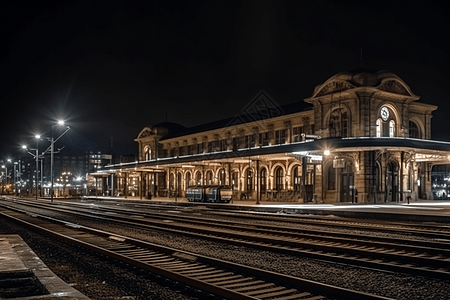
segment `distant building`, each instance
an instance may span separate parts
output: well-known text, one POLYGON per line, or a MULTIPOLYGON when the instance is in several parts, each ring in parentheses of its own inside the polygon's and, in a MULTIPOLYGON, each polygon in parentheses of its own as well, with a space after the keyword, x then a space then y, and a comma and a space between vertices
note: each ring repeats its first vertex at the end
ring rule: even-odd
POLYGON ((311 96, 300 102, 280 106, 263 92, 248 103, 240 116, 189 128, 173 123, 163 123, 142 128, 135 140, 139 147, 138 161, 113 165, 99 172, 90 174, 96 179, 94 188, 97 193, 109 193, 145 197, 149 194, 162 197, 183 196, 189 185, 227 185, 232 187, 235 199, 334 203, 339 202, 376 202, 432 199, 431 169, 434 165, 448 164, 450 155, 450 143, 431 140, 431 117, 437 106, 419 102, 419 98, 402 79, 390 72, 360 68, 352 71, 340 73, 317 85, 311 96))
MULTIPOLYGON (((84 155, 69 156, 62 153, 54 153, 53 168, 54 187, 57 192, 59 187, 64 188, 60 193, 68 194, 74 192, 72 190, 76 189, 76 194, 85 193, 86 178, 86 174, 99 170, 112 163, 112 154, 99 151, 86 151, 84 155)), ((50 154, 46 154, 42 164, 42 159, 39 160, 37 174, 36 171, 36 164, 35 160, 31 155, 18 158, 16 167, 17 177, 17 193, 30 195, 35 194, 36 180, 37 175, 38 194, 42 196, 49 195, 50 191, 51 171, 51 161, 50 154)))

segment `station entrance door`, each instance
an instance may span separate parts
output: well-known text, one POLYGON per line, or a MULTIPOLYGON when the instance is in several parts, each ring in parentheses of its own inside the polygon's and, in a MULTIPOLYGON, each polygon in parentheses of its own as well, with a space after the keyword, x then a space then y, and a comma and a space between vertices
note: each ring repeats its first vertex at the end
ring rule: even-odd
POLYGON ((398 180, 399 182, 398 173, 398 169, 396 163, 392 161, 388 163, 386 173, 386 201, 389 202, 394 202, 398 200, 397 198, 398 190, 398 180))

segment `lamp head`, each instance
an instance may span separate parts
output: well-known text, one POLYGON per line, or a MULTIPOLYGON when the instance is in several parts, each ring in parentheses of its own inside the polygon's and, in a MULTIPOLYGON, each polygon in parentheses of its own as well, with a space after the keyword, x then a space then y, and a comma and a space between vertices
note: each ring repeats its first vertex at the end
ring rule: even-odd
POLYGON ((58 120, 57 123, 59 125, 64 125, 65 124, 64 120, 58 120))
POLYGON ((36 139, 40 139, 42 137, 40 135, 36 135, 35 137, 36 139))
POLYGON ((22 149, 26 150, 27 148, 27 146, 23 145, 22 144, 22 149))

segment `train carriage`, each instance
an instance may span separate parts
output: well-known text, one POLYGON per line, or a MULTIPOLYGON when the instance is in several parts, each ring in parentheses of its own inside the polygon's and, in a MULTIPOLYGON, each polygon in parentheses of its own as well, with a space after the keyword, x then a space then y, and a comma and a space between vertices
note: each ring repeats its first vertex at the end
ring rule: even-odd
POLYGON ((191 202, 219 202, 228 203, 231 201, 233 194, 232 188, 228 186, 218 185, 213 185, 211 186, 191 186, 187 188, 186 194, 186 198, 191 202))

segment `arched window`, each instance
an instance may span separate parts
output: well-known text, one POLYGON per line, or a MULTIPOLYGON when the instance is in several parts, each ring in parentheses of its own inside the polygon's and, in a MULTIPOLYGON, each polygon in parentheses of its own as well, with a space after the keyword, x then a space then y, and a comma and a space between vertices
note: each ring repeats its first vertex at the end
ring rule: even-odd
POLYGON ((418 127, 416 123, 412 121, 409 121, 409 137, 412 138, 420 138, 420 132, 418 127))
POLYGON ((173 173, 170 173, 169 178, 169 187, 172 191, 175 188, 174 175, 173 173))
POLYGON ((211 185, 212 183, 212 173, 211 171, 207 171, 206 175, 205 179, 206 177, 206 183, 207 185, 211 185))
POLYGON ((186 185, 187 187, 191 185, 192 185, 191 180, 191 174, 192 173, 188 172, 186 174, 186 185))
POLYGON ((238 190, 239 186, 239 173, 237 172, 233 172, 232 175, 232 185, 234 190, 238 190))
POLYGON ((179 173, 177 175, 177 188, 178 192, 182 190, 182 175, 183 174, 179 173))
POLYGON ((293 170, 293 178, 292 176, 293 182, 293 186, 294 192, 300 192, 301 186, 301 174, 299 166, 295 166, 293 170))
POLYGON ((151 151, 150 147, 146 146, 144 149, 144 152, 145 160, 150 160, 151 158, 151 151))
POLYGON ((394 137, 395 131, 395 122, 394 120, 390 120, 389 123, 389 137, 394 137))
POLYGON ((330 116, 330 136, 333 137, 348 137, 348 116, 347 112, 343 109, 342 108, 338 108, 338 109, 333 110, 330 116))
POLYGON ((281 167, 277 167, 275 171, 275 189, 279 191, 282 190, 283 190, 283 179, 284 173, 282 168, 281 167))
POLYGON ((336 171, 332 164, 330 164, 330 166, 328 168, 328 190, 336 190, 336 171))
POLYGON ((196 178, 195 176, 196 182, 197 185, 202 185, 202 175, 200 171, 197 171, 196 174, 196 178))
POLYGON ((253 189, 253 170, 250 168, 249 167, 246 171, 246 185, 247 191, 252 191, 253 189))
POLYGON ((377 119, 376 124, 376 137, 381 137, 381 119, 377 119))
POLYGON ((265 192, 266 190, 267 174, 267 170, 264 168, 262 168, 260 174, 261 174, 260 178, 261 182, 261 192, 265 192))

